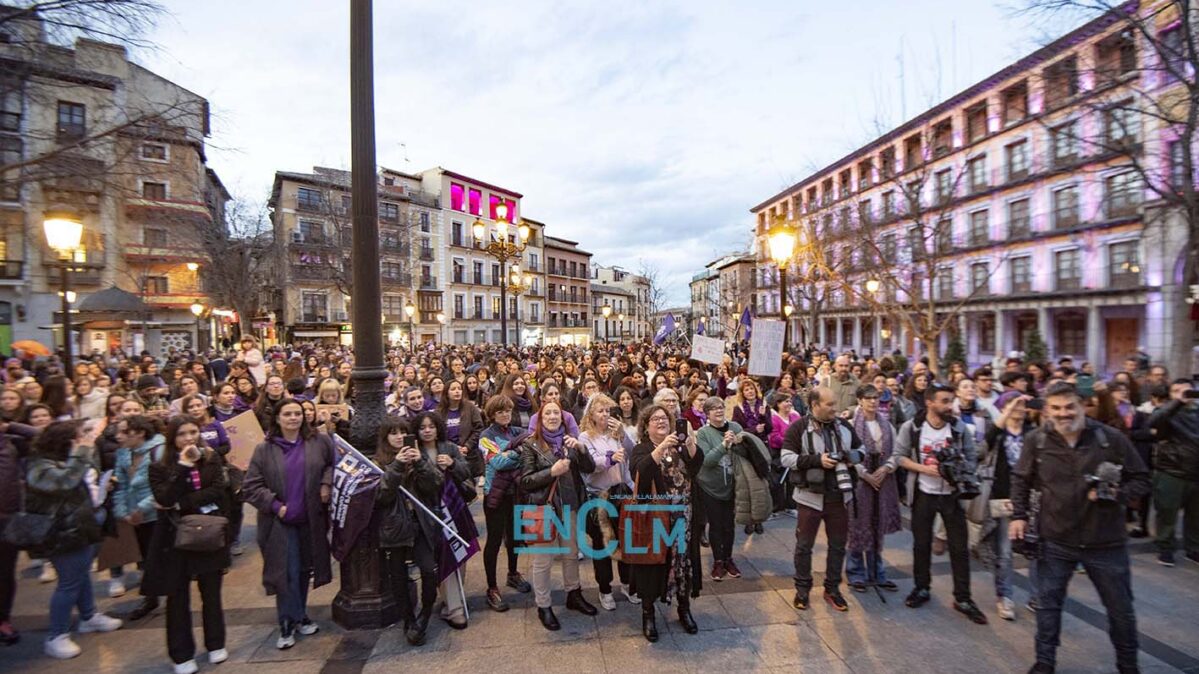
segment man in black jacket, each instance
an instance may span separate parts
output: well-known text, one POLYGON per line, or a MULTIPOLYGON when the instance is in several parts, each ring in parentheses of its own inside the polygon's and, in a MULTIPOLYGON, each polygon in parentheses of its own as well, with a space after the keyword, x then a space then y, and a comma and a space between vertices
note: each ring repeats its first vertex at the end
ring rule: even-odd
POLYGON ((1179 508, 1184 511, 1184 546, 1187 559, 1199 564, 1199 404, 1194 397, 1196 393, 1188 379, 1176 379, 1170 386, 1170 400, 1153 412, 1147 422, 1156 444, 1154 454, 1153 500, 1156 505, 1156 542, 1159 553, 1158 562, 1165 566, 1174 566, 1174 554, 1176 546, 1176 525, 1179 508))
POLYGON ((1041 543, 1037 567, 1039 590, 1035 647, 1037 661, 1029 673, 1053 673, 1060 639, 1061 609, 1077 565, 1082 564, 1101 599, 1109 616, 1109 635, 1116 651, 1118 669, 1122 674, 1139 671, 1137 664, 1138 641, 1126 545, 1125 504, 1150 492, 1149 473, 1134 448, 1121 432, 1085 418, 1081 397, 1072 384, 1056 382, 1044 394, 1047 425, 1030 433, 1025 439, 1024 450, 1012 474, 1012 513, 1009 535, 1014 540, 1023 540, 1027 531, 1031 489, 1041 491, 1038 526, 1041 543), (1095 476, 1111 478, 1113 470, 1118 471, 1116 481, 1095 481, 1095 476))

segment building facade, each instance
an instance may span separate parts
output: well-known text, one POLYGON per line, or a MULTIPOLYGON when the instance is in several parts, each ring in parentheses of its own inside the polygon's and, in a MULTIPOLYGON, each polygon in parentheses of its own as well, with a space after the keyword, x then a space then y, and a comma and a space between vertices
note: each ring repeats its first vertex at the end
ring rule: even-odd
POLYGON ((137 295, 146 307, 140 315, 77 327, 76 353, 120 349, 135 352, 206 346, 211 337, 189 310, 194 302, 213 309, 203 278, 212 271, 204 240, 224 233, 224 204, 230 197, 214 172, 207 167, 205 141, 209 133, 208 101, 130 61, 124 47, 82 38, 69 48, 49 43, 40 20, 7 21, 5 40, 0 41, 0 166, 14 166, 0 176, 0 351, 19 338, 61 345, 59 321, 61 265, 68 260, 71 291, 78 300, 112 285, 137 295), (80 247, 64 260, 46 244, 42 223, 48 212, 66 209, 85 225, 80 247))
MULTIPOLYGON (((776 315, 782 305, 775 266, 768 258, 767 234, 777 222, 787 222, 805 234, 789 271, 792 336, 810 331, 809 342, 862 352, 945 350, 949 334, 961 335, 971 366, 1020 350, 1035 327, 1055 357, 1070 355, 1109 373, 1142 344, 1155 359, 1167 355, 1180 288, 1176 274, 1186 226, 1158 201, 1136 166, 1148 166, 1170 181, 1188 148, 1180 147, 1174 130, 1135 110, 1145 97, 1167 101, 1178 85, 1157 61, 1157 51, 1118 14, 1094 20, 949 99, 754 207, 757 306, 776 315), (921 344, 898 313, 924 305, 949 327, 937 345, 921 344), (795 279, 814 293, 797 293, 795 279), (862 293, 868 283, 879 289, 872 296, 862 293)), ((1145 27, 1162 42, 1181 39, 1178 17, 1143 6, 1145 27)))
POLYGON ((652 312, 651 301, 651 285, 649 279, 643 276, 631 273, 618 266, 604 266, 596 264, 592 268, 592 287, 594 296, 596 286, 618 289, 628 294, 629 301, 623 312, 625 317, 621 332, 627 340, 639 341, 653 334, 650 318, 652 312))
POLYGON ((590 267, 592 254, 579 248, 576 242, 547 235, 544 246, 546 265, 547 310, 546 345, 589 345, 593 328, 589 318, 591 304, 588 298, 590 286, 590 267))
POLYGON ((600 341, 631 341, 639 339, 633 335, 638 323, 635 319, 636 298, 633 293, 617 286, 607 286, 593 281, 590 286, 591 292, 591 310, 593 325, 593 339, 600 341), (605 318, 603 313, 606 306, 610 314, 605 318))

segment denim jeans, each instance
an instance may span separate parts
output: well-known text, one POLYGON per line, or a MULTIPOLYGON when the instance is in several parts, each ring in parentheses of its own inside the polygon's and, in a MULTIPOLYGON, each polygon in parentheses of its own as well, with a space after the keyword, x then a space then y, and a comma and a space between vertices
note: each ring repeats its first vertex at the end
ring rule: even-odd
POLYGON ((875 570, 875 581, 879 583, 888 581, 885 569, 885 562, 879 553, 872 551, 864 552, 848 552, 846 559, 846 575, 848 583, 865 583, 869 582, 868 560, 874 564, 875 570))
POLYGON ((1131 585, 1128 551, 1123 547, 1082 549, 1045 541, 1042 547, 1041 558, 1037 561, 1039 584, 1035 646, 1037 662, 1052 666, 1056 664, 1056 650, 1060 644, 1061 612, 1067 593, 1068 584, 1075 575, 1076 565, 1081 564, 1095 588, 1107 612, 1109 636, 1116 651, 1118 669, 1131 672, 1137 665, 1138 638, 1131 585))
POLYGON ((307 522, 296 527, 277 522, 277 526, 282 526, 286 534, 287 542, 287 579, 286 588, 276 594, 277 617, 280 623, 286 620, 298 624, 307 617, 306 606, 310 580, 313 570, 311 552, 311 541, 307 522))
POLYGON ((96 552, 96 545, 89 545, 77 550, 51 557, 50 561, 58 574, 58 581, 50 600, 50 618, 49 639, 70 632, 71 612, 72 608, 77 608, 81 622, 92 618, 96 611, 90 574, 91 564, 96 552))

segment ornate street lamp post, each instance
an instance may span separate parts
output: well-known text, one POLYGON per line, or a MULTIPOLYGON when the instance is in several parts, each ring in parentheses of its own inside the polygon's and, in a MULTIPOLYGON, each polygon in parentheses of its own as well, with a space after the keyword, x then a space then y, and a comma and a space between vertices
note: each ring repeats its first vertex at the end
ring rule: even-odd
POLYGON ((601 312, 604 319, 604 324, 605 328, 604 335, 605 342, 609 341, 609 317, 611 316, 612 310, 611 305, 606 304, 601 307, 601 312))
POLYGON ((410 351, 415 351, 414 316, 416 308, 410 299, 404 307, 405 316, 407 316, 409 325, 410 351))
MULTIPOLYGON (((526 273, 522 273, 518 264, 513 264, 509 272, 507 292, 513 295, 516 301, 516 312, 515 316, 516 324, 517 346, 522 346, 522 338, 520 324, 520 308, 519 299, 520 295, 531 289, 532 281, 532 276, 526 273)), ((505 314, 508 307, 504 307, 505 314)))
POLYGON ((796 232, 781 219, 769 232, 768 239, 771 259, 778 268, 779 274, 780 296, 780 313, 784 314, 783 351, 787 351, 787 334, 790 320, 785 308, 788 304, 787 280, 786 273, 796 246, 796 232))
POLYGON ((79 247, 84 227, 75 214, 65 211, 46 212, 44 227, 47 244, 60 257, 61 285, 62 298, 61 304, 63 336, 64 372, 68 378, 73 377, 72 328, 70 312, 71 298, 69 270, 75 252, 79 247))
POLYGON ((518 234, 509 241, 509 229, 513 224, 508 219, 509 213, 506 205, 502 203, 496 205, 496 215, 494 227, 495 235, 492 240, 485 243, 487 232, 487 225, 479 218, 472 224, 472 233, 484 253, 500 262, 501 318, 501 344, 506 346, 508 342, 507 317, 507 263, 514 259, 518 261, 526 247, 530 234, 530 227, 522 221, 516 228, 518 234))

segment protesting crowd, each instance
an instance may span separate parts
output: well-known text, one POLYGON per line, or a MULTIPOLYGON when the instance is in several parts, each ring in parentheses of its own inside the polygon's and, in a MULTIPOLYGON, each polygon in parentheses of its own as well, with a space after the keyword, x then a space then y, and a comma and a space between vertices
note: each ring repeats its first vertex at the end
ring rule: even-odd
POLYGON ((820 600, 839 613, 850 609, 843 592, 900 592, 886 560, 889 536, 911 519, 913 572, 903 603, 918 610, 938 591, 951 592, 953 608, 974 624, 1017 619, 1012 567, 1026 556, 1036 630, 1034 672, 1054 672, 1068 583, 1080 568, 1094 585, 1106 610, 1119 672, 1139 671, 1127 539, 1154 537, 1161 565, 1179 563, 1176 523, 1183 510, 1182 558, 1199 564, 1199 391, 1136 356, 1110 377, 1066 359, 1051 365, 1014 357, 970 370, 958 362, 939 372, 897 353, 877 358, 810 348, 785 353, 776 376, 751 376, 747 344, 733 344, 717 364, 692 360, 687 346, 650 343, 533 347, 427 345, 388 352, 386 416, 372 447, 349 448, 356 399, 351 348, 310 344, 264 348, 249 336, 236 345, 204 354, 95 354, 64 374, 55 359, 6 361, 0 403, 0 644, 21 638, 11 621, 19 550, 27 554, 43 582, 56 583, 49 607, 48 657, 69 658, 81 653, 71 634, 112 631, 165 607, 167 655, 178 674, 198 671, 191 613, 191 584, 198 586, 206 659, 213 664, 227 660, 221 578, 251 542, 241 537, 244 507, 256 513, 263 588, 276 600, 280 650, 320 629, 308 614, 308 591, 332 581, 332 559, 343 559, 352 538, 378 548, 381 568, 409 644, 425 644, 435 614, 449 629, 468 629, 465 559, 481 551, 490 610, 506 612, 514 593, 531 593, 543 628, 560 630, 551 590, 555 566, 560 570, 566 609, 589 615, 626 603, 640 610, 644 639, 658 641, 659 609, 691 635, 700 629, 689 607, 707 583, 734 582, 743 575, 733 554, 737 538, 760 535, 767 519, 795 518, 793 607, 802 612, 820 600), (331 517, 347 455, 377 477, 368 509, 331 517), (116 598, 138 588, 139 604, 120 618, 96 610, 93 576, 116 598), (971 559, 994 576, 994 597, 984 601, 970 590, 971 559), (934 589, 931 558, 948 554, 951 586, 934 589), (822 528, 827 552, 819 595, 811 561, 822 528), (138 561, 106 561, 103 551, 125 540, 138 561), (580 577, 589 565, 599 592, 587 597, 580 577), (584 532, 557 526, 586 509, 584 532), (649 545, 655 531, 675 533, 668 546, 649 545))

